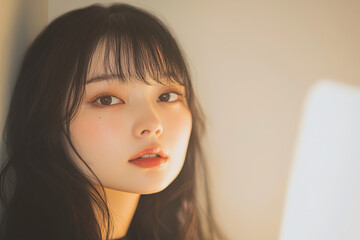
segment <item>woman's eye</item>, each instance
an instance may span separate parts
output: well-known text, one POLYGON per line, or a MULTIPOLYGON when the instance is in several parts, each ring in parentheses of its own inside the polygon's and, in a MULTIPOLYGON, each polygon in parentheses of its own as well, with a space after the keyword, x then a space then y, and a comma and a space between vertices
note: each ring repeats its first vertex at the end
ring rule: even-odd
POLYGON ((93 102, 95 102, 101 105, 108 106, 114 105, 116 104, 123 103, 123 101, 118 98, 114 96, 108 95, 104 95, 99 97, 93 102))
POLYGON ((178 101, 176 100, 180 100, 179 99, 182 94, 177 93, 173 92, 168 92, 170 93, 165 93, 159 96, 159 100, 157 101, 173 102, 178 101))

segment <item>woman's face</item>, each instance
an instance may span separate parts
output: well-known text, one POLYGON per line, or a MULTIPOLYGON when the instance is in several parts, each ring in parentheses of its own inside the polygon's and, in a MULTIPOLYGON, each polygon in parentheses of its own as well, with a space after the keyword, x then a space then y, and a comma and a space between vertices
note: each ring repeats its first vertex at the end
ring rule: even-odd
MULTIPOLYGON (((134 193, 147 194, 158 192, 167 187, 177 176, 182 168, 184 162, 192 126, 192 117, 186 100, 184 87, 176 83, 161 85, 150 79, 152 85, 148 85, 140 81, 130 81, 126 84, 121 82, 115 77, 104 77, 105 73, 102 62, 97 59, 103 59, 103 51, 99 48, 95 52, 88 76, 88 81, 94 79, 87 84, 84 97, 78 112, 70 124, 70 136, 75 148, 83 159, 95 173, 105 187, 121 191, 134 193), (153 150, 161 150, 166 157, 161 159, 147 158, 138 161, 139 165, 129 161, 138 153, 147 148, 153 148, 153 150)), ((74 153, 70 147, 71 155, 76 163, 87 176, 96 183, 95 178, 84 164, 74 153)))

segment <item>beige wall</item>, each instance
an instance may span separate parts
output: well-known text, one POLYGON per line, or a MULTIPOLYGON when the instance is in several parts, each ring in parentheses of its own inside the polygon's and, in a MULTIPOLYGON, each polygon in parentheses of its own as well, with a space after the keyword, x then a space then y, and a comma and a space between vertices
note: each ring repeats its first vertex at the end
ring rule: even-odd
MULTIPOLYGON (((1 0, 0 15, 0 79, 0 129, 4 128, 3 127, 11 93, 24 53, 27 47, 34 38, 47 23, 48 5, 47 0, 34 0, 30 1, 26 0, 1 0)), ((0 140, 0 144, 2 144, 2 140, 0 140)))
MULTIPOLYGON (((139 0, 137 1, 125 1, 152 11, 167 23, 173 30, 184 50, 190 64, 197 92, 208 116, 209 125, 206 151, 209 157, 217 219, 231 239, 262 240, 273 240, 278 239, 286 190, 302 105, 306 92, 310 86, 320 79, 325 78, 360 86, 360 27, 360 1, 329 0, 307 1, 235 1, 187 0, 183 1, 139 0)), ((88 0, 49 0, 49 20, 66 11, 96 2, 88 0)), ((107 3, 114 1, 101 1, 107 3)))

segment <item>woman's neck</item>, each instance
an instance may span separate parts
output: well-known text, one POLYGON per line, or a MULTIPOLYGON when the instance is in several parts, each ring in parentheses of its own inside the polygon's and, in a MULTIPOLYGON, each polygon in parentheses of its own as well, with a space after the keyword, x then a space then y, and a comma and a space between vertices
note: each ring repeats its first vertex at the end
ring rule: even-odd
MULTIPOLYGON (((120 238, 125 236, 127 232, 136 209, 139 201, 140 194, 124 192, 108 188, 104 188, 106 194, 108 207, 110 212, 110 218, 112 219, 114 230, 110 236, 110 239, 115 239, 120 238)), ((98 217, 98 221, 101 227, 103 237, 105 240, 106 232, 105 233, 106 228, 105 223, 98 217)), ((99 192, 102 192, 101 188, 98 188, 99 192)))

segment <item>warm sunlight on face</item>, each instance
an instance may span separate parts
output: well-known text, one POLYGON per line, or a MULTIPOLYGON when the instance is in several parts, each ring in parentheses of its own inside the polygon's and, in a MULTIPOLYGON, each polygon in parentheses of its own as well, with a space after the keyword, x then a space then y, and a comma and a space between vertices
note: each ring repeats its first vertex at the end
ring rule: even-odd
MULTIPOLYGON (((158 192, 167 187, 177 176, 182 168, 184 162, 192 126, 192 118, 186 100, 184 87, 176 83, 162 85, 150 80, 153 85, 148 85, 140 81, 133 81, 126 83, 122 83, 115 77, 107 77, 95 78, 104 74, 101 68, 102 64, 98 64, 94 61, 90 70, 89 79, 95 79, 86 85, 85 95, 79 111, 70 124, 71 139, 79 154, 94 172, 105 187, 121 191, 134 193, 147 194, 158 192), (135 155, 145 149, 154 147, 149 154, 161 150, 163 157, 155 157, 155 155, 146 155, 140 160, 129 162, 135 155)), ((95 179, 82 161, 70 150, 77 165, 95 184, 95 179)), ((94 59, 98 57, 95 51, 94 59)))

